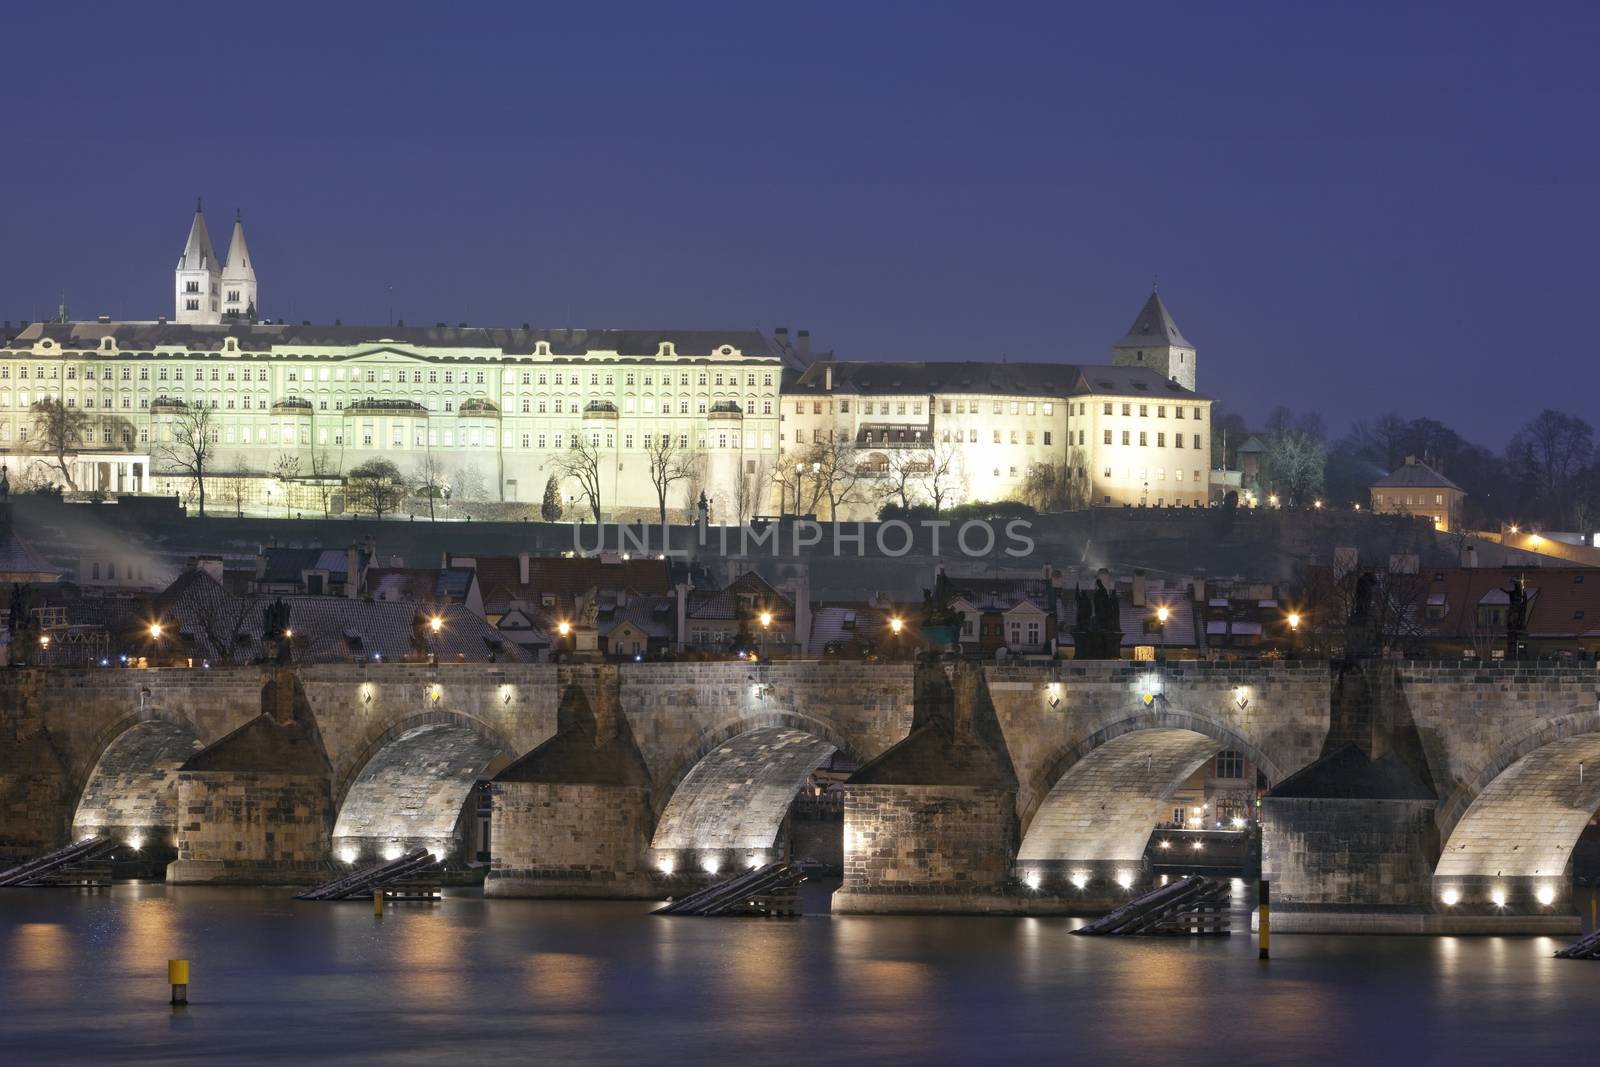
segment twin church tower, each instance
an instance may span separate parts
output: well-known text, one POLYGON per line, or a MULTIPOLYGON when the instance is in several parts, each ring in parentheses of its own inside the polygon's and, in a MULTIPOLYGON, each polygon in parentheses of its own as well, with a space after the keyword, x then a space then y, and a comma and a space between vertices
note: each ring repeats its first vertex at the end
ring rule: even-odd
POLYGON ((236 214, 226 262, 220 264, 213 248, 201 205, 198 201, 186 244, 175 271, 175 322, 182 324, 218 324, 235 321, 250 322, 257 318, 257 283, 240 216, 236 214))

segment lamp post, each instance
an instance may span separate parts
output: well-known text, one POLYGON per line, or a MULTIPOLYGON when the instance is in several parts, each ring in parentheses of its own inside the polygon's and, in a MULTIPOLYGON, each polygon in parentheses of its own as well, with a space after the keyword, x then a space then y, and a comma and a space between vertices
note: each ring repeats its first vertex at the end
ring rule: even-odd
POLYGON ((795 467, 796 480, 795 517, 798 518, 801 510, 801 491, 804 469, 804 465, 798 462, 795 467))
POLYGON ((758 659, 766 659, 766 640, 773 618, 771 611, 763 611, 758 615, 758 620, 761 627, 761 636, 759 642, 758 659))
POLYGON ((901 641, 904 628, 904 620, 896 615, 889 619, 889 625, 895 649, 896 658, 900 658, 903 653, 901 641))
POLYGON ((562 652, 566 651, 565 646, 569 644, 572 631, 572 627, 570 622, 563 620, 558 623, 558 652, 562 652))
POLYGON ((1291 611, 1286 618, 1290 631, 1290 650, 1291 656, 1297 656, 1298 648, 1298 632, 1301 621, 1300 613, 1291 611))
POLYGON ((1162 605, 1157 608, 1156 618, 1161 638, 1161 649, 1160 658, 1164 663, 1167 657, 1166 650, 1166 636, 1167 622, 1170 617, 1169 607, 1162 605))

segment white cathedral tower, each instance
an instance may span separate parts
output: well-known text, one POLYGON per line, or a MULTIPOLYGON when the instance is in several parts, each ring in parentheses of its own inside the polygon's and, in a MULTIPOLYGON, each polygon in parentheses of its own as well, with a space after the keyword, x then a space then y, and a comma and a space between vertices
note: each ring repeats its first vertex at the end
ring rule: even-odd
POLYGON ((1180 331, 1157 291, 1153 291, 1139 313, 1128 334, 1112 346, 1112 363, 1117 366, 1146 367, 1192 391, 1196 389, 1196 350, 1180 331))
POLYGON ((201 205, 198 201, 186 244, 175 271, 175 322, 186 324, 218 324, 231 319, 249 320, 255 318, 257 303, 257 282, 240 218, 236 217, 226 265, 219 263, 211 242, 201 205))
POLYGON ((227 258, 221 277, 223 294, 222 313, 225 320, 253 321, 257 314, 257 283, 244 233, 241 213, 237 212, 229 246, 227 258))

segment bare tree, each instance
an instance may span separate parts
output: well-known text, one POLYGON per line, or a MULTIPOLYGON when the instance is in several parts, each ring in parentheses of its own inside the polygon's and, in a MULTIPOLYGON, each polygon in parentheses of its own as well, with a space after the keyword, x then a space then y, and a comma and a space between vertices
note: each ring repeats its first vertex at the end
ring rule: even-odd
POLYGON ((735 486, 734 503, 738 521, 743 524, 764 510, 763 499, 769 502, 773 478, 768 460, 762 459, 755 462, 755 470, 741 472, 735 486))
POLYGON ((682 483, 686 511, 697 520, 697 508, 698 502, 706 487, 706 468, 704 456, 698 453, 691 453, 686 468, 685 478, 682 483))
POLYGON ((1546 522, 1562 525, 1569 520, 1574 486, 1580 472, 1590 461, 1593 451, 1593 430, 1584 420, 1547 408, 1518 431, 1507 447, 1507 461, 1515 480, 1524 487, 1525 503, 1546 522))
POLYGON ((1022 491, 1024 501, 1041 512, 1056 512, 1081 509, 1089 506, 1092 490, 1086 463, 1081 450, 1073 447, 1062 464, 1039 463, 1029 467, 1022 491))
POLYGON ((272 473, 283 492, 286 517, 292 512, 291 487, 301 474, 302 458, 298 453, 284 452, 279 454, 273 462, 272 473))
POLYGON ((342 464, 340 456, 321 449, 311 451, 310 460, 310 470, 325 519, 330 516, 331 498, 341 487, 341 470, 342 464))
POLYGON ((430 522, 434 520, 436 500, 445 493, 445 472, 442 462, 429 450, 417 461, 413 479, 415 491, 426 497, 430 522))
POLYGON ((347 482, 350 500, 354 510, 371 512, 378 519, 395 510, 404 502, 408 487, 405 478, 393 462, 385 459, 372 459, 358 466, 349 473, 347 482))
MULTIPOLYGON (((657 494, 659 522, 666 523, 668 497, 672 486, 689 478, 696 457, 674 445, 671 434, 663 432, 654 437, 646 435, 645 447, 650 477, 657 494)), ((736 489, 736 498, 744 482, 741 475, 740 485, 736 489)))
POLYGON ((177 473, 191 480, 197 493, 199 514, 205 515, 206 479, 209 474, 217 443, 217 431, 214 426, 210 408, 198 403, 193 405, 183 404, 167 423, 170 438, 158 444, 156 452, 164 464, 177 473))
POLYGON ((85 442, 86 436, 92 443, 93 433, 89 418, 83 410, 67 406, 56 398, 45 396, 31 405, 36 438, 35 449, 42 454, 49 456, 70 490, 77 491, 68 457, 76 455, 85 442))
POLYGON ((571 434, 570 445, 555 461, 557 471, 564 477, 576 480, 596 523, 601 522, 601 450, 586 439, 580 431, 571 434))
POLYGON ((920 498, 921 487, 930 459, 926 450, 906 450, 902 449, 876 453, 868 453, 863 456, 861 467, 865 475, 876 479, 876 494, 882 504, 895 505, 906 511, 920 498), (883 458, 881 462, 876 459, 880 454, 883 458))
POLYGON ((922 479, 922 488, 932 504, 935 514, 954 503, 964 491, 967 484, 963 453, 953 443, 940 441, 929 450, 929 466, 922 479))
POLYGON ((449 498, 454 502, 478 502, 488 498, 488 487, 479 467, 471 462, 466 462, 456 466, 451 476, 449 488, 449 498))
POLYGON ((250 488, 253 482, 254 472, 246 467, 242 467, 226 481, 226 498, 233 503, 236 517, 243 518, 243 506, 250 498, 250 488))

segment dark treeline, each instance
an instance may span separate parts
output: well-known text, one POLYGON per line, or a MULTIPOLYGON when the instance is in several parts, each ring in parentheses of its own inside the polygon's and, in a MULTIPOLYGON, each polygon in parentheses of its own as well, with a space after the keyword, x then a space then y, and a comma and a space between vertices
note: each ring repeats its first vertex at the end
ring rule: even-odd
POLYGON ((1356 422, 1342 438, 1329 440, 1320 417, 1279 407, 1254 431, 1236 414, 1218 413, 1213 416, 1213 462, 1238 470, 1238 451, 1252 436, 1262 444, 1260 491, 1278 494, 1286 504, 1303 507, 1321 498, 1333 506, 1367 504, 1370 485, 1414 456, 1454 482, 1467 493, 1466 517, 1469 527, 1493 529, 1506 522, 1551 529, 1586 531, 1600 520, 1600 456, 1595 455, 1592 426, 1575 416, 1546 408, 1518 430, 1502 454, 1470 441, 1440 422, 1427 418, 1406 419, 1394 413, 1356 422))

